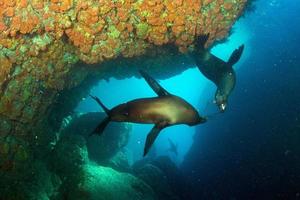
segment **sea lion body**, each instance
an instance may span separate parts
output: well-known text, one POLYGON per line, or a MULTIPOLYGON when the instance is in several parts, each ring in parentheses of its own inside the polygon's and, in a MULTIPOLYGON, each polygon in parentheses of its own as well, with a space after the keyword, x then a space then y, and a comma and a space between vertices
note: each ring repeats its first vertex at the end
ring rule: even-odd
POLYGON ((241 56, 245 45, 242 45, 232 53, 228 61, 226 62, 217 57, 204 48, 204 45, 208 38, 208 34, 204 36, 200 36, 197 41, 196 48, 192 55, 198 68, 205 77, 210 80, 216 85, 217 89, 215 95, 215 102, 218 106, 221 112, 224 112, 227 106, 228 99, 234 88, 236 83, 236 75, 233 66, 236 62, 237 63, 241 56))
POLYGON ((121 104, 111 109, 110 117, 112 121, 123 122, 143 123, 148 124, 155 124, 163 122, 167 125, 184 124, 193 125, 200 121, 201 119, 197 111, 187 102, 181 98, 172 94, 167 96, 156 97, 150 98, 143 98, 130 101, 124 104, 121 104))
POLYGON ((215 102, 219 107, 220 111, 224 111, 226 107, 228 99, 234 88, 236 83, 236 75, 232 67, 232 66, 210 53, 210 52, 204 50, 202 51, 197 51, 195 57, 194 55, 195 62, 197 66, 203 75, 210 80, 216 85, 217 89, 215 93, 215 102))
POLYGON ((154 126, 150 132, 147 136, 144 151, 144 156, 148 153, 150 148, 159 134, 161 130, 169 126, 180 124, 186 124, 190 126, 200 124, 206 122, 206 118, 200 116, 196 109, 190 104, 183 99, 177 96, 171 94, 167 91, 155 80, 145 72, 140 71, 141 75, 158 96, 157 97, 136 99, 119 105, 109 110, 97 97, 91 96, 102 108, 107 114, 106 118, 102 120, 95 129, 90 135, 96 134, 101 135, 106 127, 110 121, 121 122, 127 122, 147 124, 154 124, 154 126))

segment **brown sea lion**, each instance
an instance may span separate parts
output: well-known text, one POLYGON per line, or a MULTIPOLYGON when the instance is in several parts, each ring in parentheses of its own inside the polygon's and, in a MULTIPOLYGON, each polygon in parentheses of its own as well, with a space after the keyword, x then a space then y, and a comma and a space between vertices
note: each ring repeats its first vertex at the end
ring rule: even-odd
POLYGON ((101 135, 107 125, 110 121, 121 122, 128 122, 150 124, 155 124, 151 131, 147 136, 146 143, 144 149, 144 157, 147 153, 154 142, 161 130, 169 126, 180 124, 184 124, 192 126, 206 122, 206 118, 200 116, 196 109, 190 104, 183 99, 177 96, 171 94, 159 85, 159 83, 146 73, 140 70, 142 76, 150 86, 156 93, 159 97, 136 99, 119 105, 115 107, 110 110, 95 96, 91 96, 103 109, 108 115, 96 128, 90 135, 96 134, 101 135))
POLYGON ((195 45, 195 49, 192 55, 195 61, 197 66, 204 76, 213 82, 217 86, 217 90, 215 94, 215 102, 221 112, 224 112, 227 106, 228 99, 235 86, 236 80, 236 75, 232 65, 236 64, 239 60, 244 50, 244 45, 241 45, 238 49, 234 50, 230 57, 228 61, 224 61, 210 53, 209 50, 204 49, 204 46, 209 37, 208 33, 207 35, 203 35, 198 37, 195 45))

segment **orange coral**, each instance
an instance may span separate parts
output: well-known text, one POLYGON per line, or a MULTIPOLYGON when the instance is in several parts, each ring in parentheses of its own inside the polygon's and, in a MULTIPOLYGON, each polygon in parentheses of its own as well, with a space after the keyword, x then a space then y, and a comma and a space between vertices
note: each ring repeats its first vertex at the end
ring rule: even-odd
MULTIPOLYGON (((175 43, 181 51, 185 50, 193 41, 196 36, 205 33, 210 33, 210 39, 209 43, 226 36, 229 29, 233 22, 241 13, 246 2, 246 0, 160 0, 136 1, 132 0, 118 1, 111 1, 105 0, 101 1, 85 0, 34 0, 30 1, 26 0, 8 0, 0 2, 0 29, 2 37, 6 37, 9 35, 14 38, 22 38, 27 34, 39 34, 47 32, 52 42, 63 39, 76 47, 75 51, 78 57, 89 63, 95 63, 103 61, 103 58, 109 59, 117 56, 120 54, 128 56, 139 55, 138 51, 143 52, 148 43, 158 45, 162 45, 168 43, 175 43), (138 39, 140 45, 133 45, 138 39), (129 49, 134 46, 135 51, 129 51, 129 49), (119 50, 111 50, 115 48, 119 50)), ((24 45, 21 50, 19 45, 15 51, 18 55, 18 60, 25 59, 25 55, 37 56, 39 52, 45 50, 46 46, 33 48, 24 53, 24 45)))
POLYGON ((4 31, 7 30, 8 27, 6 26, 4 22, 0 20, 0 31, 4 31))
POLYGON ((13 17, 14 15, 14 8, 12 7, 8 7, 5 12, 5 16, 9 17, 13 17))
POLYGON ((73 0, 51 0, 50 9, 57 12, 64 12, 70 9, 73 5, 73 0))

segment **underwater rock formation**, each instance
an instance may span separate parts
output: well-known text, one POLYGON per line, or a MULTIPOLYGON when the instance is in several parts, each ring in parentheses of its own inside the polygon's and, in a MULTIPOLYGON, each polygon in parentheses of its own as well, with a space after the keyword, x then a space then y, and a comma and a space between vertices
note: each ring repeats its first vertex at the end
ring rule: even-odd
POLYGON ((127 148, 123 148, 123 149, 119 151, 110 159, 105 162, 101 163, 103 166, 107 166, 112 168, 118 171, 123 172, 132 172, 130 164, 132 161, 129 156, 130 154, 127 148))
POLYGON ((61 179, 55 174, 49 172, 45 163, 39 161, 35 161, 30 164, 25 166, 27 167, 23 169, 23 174, 18 174, 18 176, 8 173, 0 175, 0 186, 1 184, 0 193, 1 191, 0 198, 2 200, 19 200, 32 199, 36 200, 41 199, 49 199, 55 196, 59 193, 59 188, 61 184, 61 179), (8 176, 14 176, 12 177, 6 177, 8 176))
POLYGON ((133 172, 136 176, 143 180, 149 185, 150 185, 157 195, 159 199, 165 199, 176 200, 183 199, 181 200, 190 199, 190 193, 188 188, 189 186, 182 175, 178 167, 172 161, 169 157, 165 156, 161 156, 156 158, 150 159, 148 158, 138 161, 132 166, 133 172))
POLYGON ((89 137, 89 135, 101 121, 106 115, 106 113, 96 112, 94 113, 78 114, 65 119, 67 126, 62 132, 63 135, 79 135, 85 138, 88 152, 88 155, 90 159, 100 164, 106 163, 120 151, 121 151, 124 146, 128 143, 131 127, 129 124, 121 123, 111 123, 107 128, 101 137, 97 135, 89 137))
POLYGON ((56 189, 57 187, 56 193, 52 193, 53 196, 48 196, 54 199, 68 199, 83 200, 104 199, 102 200, 111 199, 129 199, 127 200, 136 199, 155 199, 155 195, 151 187, 141 180, 127 173, 121 173, 108 167, 103 167, 91 162, 88 158, 88 154, 83 137, 76 135, 63 135, 56 144, 54 144, 53 150, 48 159, 49 164, 48 164, 50 172, 56 176, 60 181, 57 182, 56 189))
POLYGON ((145 164, 145 165, 137 170, 136 174, 139 178, 143 180, 151 186, 160 199, 169 199, 171 200, 180 199, 174 195, 171 188, 168 183, 167 178, 163 172, 157 167, 151 164, 145 164))
POLYGON ((89 200, 120 200, 118 199, 127 200, 138 200, 142 199, 148 200, 152 200, 156 199, 156 196, 152 189, 146 183, 139 179, 129 174, 125 173, 120 173, 110 168, 92 165, 88 165, 84 166, 85 173, 86 171, 86 176, 82 184, 81 189, 86 192, 90 196, 89 200))

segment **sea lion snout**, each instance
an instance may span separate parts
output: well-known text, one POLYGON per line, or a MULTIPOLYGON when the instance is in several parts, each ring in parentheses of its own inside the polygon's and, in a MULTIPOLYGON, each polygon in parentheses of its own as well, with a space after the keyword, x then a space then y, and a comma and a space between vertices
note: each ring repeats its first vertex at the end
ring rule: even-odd
POLYGON ((207 121, 207 117, 203 117, 199 115, 194 119, 194 120, 186 124, 190 126, 196 126, 194 125, 205 123, 207 121))
POLYGON ((219 92, 218 91, 220 90, 218 90, 215 97, 215 102, 217 105, 220 111, 221 112, 225 112, 225 111, 227 107, 227 100, 228 96, 224 94, 222 94, 219 92))
POLYGON ((227 101, 222 99, 223 100, 219 101, 217 99, 216 103, 220 111, 221 112, 225 112, 225 111, 227 107, 227 101))
POLYGON ((227 105, 228 104, 222 103, 219 105, 218 104, 219 109, 221 112, 225 112, 227 105))
POLYGON ((200 123, 204 123, 207 122, 207 117, 201 117, 200 122, 200 123))

